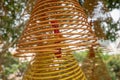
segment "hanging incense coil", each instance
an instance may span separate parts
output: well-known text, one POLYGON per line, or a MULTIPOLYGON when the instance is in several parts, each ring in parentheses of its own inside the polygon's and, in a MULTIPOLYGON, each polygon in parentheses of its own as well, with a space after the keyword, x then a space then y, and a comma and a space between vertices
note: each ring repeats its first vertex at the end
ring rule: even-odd
POLYGON ((92 47, 89 49, 89 52, 87 56, 83 62, 82 64, 82 68, 87 78, 87 79, 92 80, 111 80, 110 76, 107 69, 105 64, 100 56, 99 52, 95 51, 97 52, 94 51, 92 47))
POLYGON ((28 69, 25 74, 23 78, 23 80, 71 80, 86 80, 85 77, 77 63, 72 54, 73 51, 80 50, 84 50, 88 49, 89 46, 94 46, 95 49, 98 45, 97 40, 87 20, 87 18, 83 10, 77 1, 78 0, 37 0, 37 1, 33 10, 29 21, 18 42, 15 56, 20 57, 32 57, 33 59, 30 63, 28 69))
POLYGON ((62 53, 63 51, 64 53, 73 51, 86 49, 90 46, 94 46, 98 45, 96 41, 98 41, 97 40, 91 29, 87 20, 87 18, 83 10, 79 4, 76 0, 70 0, 66 1, 60 0, 37 0, 36 4, 31 14, 31 16, 26 28, 25 29, 20 39, 19 38, 17 53, 14 55, 19 56, 24 56, 29 53, 35 55, 33 54, 47 52, 49 53, 58 52, 60 48, 62 53), (59 32, 55 33, 55 30, 57 31, 59 32), (58 27, 53 27, 56 26, 58 27))

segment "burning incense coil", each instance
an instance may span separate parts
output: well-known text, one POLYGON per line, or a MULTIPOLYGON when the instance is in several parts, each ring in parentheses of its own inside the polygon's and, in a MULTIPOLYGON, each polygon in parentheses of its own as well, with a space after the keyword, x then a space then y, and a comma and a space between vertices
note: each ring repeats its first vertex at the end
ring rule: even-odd
POLYGON ((77 1, 78 0, 37 0, 37 1, 33 10, 29 21, 18 42, 17 48, 15 56, 20 57, 29 57, 27 56, 33 57, 33 60, 31 60, 29 67, 26 73, 23 78, 23 80, 71 80, 86 80, 85 77, 77 63, 72 54, 72 51, 80 50, 84 50, 88 49, 89 46, 94 46, 95 48, 98 44, 93 32, 92 31, 87 20, 87 18, 83 10, 77 1))

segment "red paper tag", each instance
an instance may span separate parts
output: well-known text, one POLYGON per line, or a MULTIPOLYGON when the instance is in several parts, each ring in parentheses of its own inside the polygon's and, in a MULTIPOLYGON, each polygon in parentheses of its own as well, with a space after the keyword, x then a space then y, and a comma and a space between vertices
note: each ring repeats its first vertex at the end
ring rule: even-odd
MULTIPOLYGON (((58 22, 54 20, 52 22, 51 20, 52 28, 59 28, 59 25, 57 24, 58 22)), ((56 57, 59 58, 61 57, 61 52, 62 54, 61 49, 62 48, 57 48, 59 49, 55 49, 59 51, 55 53, 56 57)), ((58 29, 54 29, 54 34, 59 33, 60 33, 60 30, 58 29)), ((60 41, 56 42, 54 43, 60 43, 60 41)), ((59 35, 58 37, 60 37, 59 35)))

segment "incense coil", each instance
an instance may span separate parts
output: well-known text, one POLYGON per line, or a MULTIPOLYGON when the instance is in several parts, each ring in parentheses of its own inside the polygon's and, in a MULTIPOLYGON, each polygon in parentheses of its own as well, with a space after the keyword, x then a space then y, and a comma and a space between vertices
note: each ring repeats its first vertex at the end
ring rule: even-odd
POLYGON ((37 56, 34 58, 29 66, 27 72, 26 70, 24 77, 23 75, 23 80, 32 80, 30 79, 35 80, 86 80, 86 79, 83 73, 82 72, 82 71, 78 65, 76 61, 73 57, 74 56, 69 55, 70 60, 66 58, 69 58, 67 57, 66 56, 61 58, 52 60, 48 59, 46 60, 42 58, 41 60, 41 57, 43 56, 37 56))
POLYGON ((22 57, 27 57, 29 56, 33 58, 30 63, 28 69, 24 75, 23 80, 71 80, 86 80, 85 76, 78 65, 72 54, 73 51, 80 50, 85 50, 89 48, 87 47, 94 46, 94 48, 98 46, 97 40, 87 20, 87 18, 83 10, 77 1, 78 0, 37 0, 32 12, 31 15, 30 19, 19 40, 18 41, 17 47, 16 51, 15 56, 22 57))
POLYGON ((83 71, 85 74, 87 79, 92 80, 111 80, 111 78, 107 69, 107 68, 100 55, 100 52, 96 50, 96 51, 92 49, 94 48, 90 48, 88 53, 85 59, 82 64, 82 66, 81 66, 83 71), (103 76, 100 76, 101 75, 103 76))
POLYGON ((61 0, 37 0, 36 4, 31 14, 30 20, 26 26, 27 26, 23 32, 23 33, 18 42, 19 44, 16 46, 18 47, 16 51, 18 52, 14 55, 17 56, 26 56, 27 53, 31 54, 36 55, 36 53, 42 53, 46 52, 51 53, 55 53, 59 52, 59 50, 64 53, 70 52, 78 50, 82 50, 86 49, 90 46, 96 46, 98 45, 97 40, 88 23, 87 18, 83 10, 79 4, 76 0, 69 0, 65 1, 61 0))

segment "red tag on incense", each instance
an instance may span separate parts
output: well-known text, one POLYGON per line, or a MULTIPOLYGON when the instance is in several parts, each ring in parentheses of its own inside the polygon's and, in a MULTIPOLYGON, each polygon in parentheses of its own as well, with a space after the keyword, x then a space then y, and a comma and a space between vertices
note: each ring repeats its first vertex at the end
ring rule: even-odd
MULTIPOLYGON (((58 22, 54 20, 52 22, 51 20, 52 28, 55 28, 57 29, 54 29, 54 34, 59 33, 60 33, 60 30, 58 29, 57 28, 59 28, 59 25, 57 24, 58 22)), ((59 48, 55 50, 58 50, 58 52, 55 52, 56 57, 59 58, 61 57, 61 48, 59 48)), ((56 43, 60 43, 59 40, 58 42, 54 42, 56 43)), ((60 37, 59 35, 58 37, 60 37)))
MULTIPOLYGON (((59 23, 56 21, 51 21, 52 25, 52 28, 59 28, 59 25, 55 23, 59 23)), ((59 29, 54 29, 54 33, 60 33, 59 29)))

